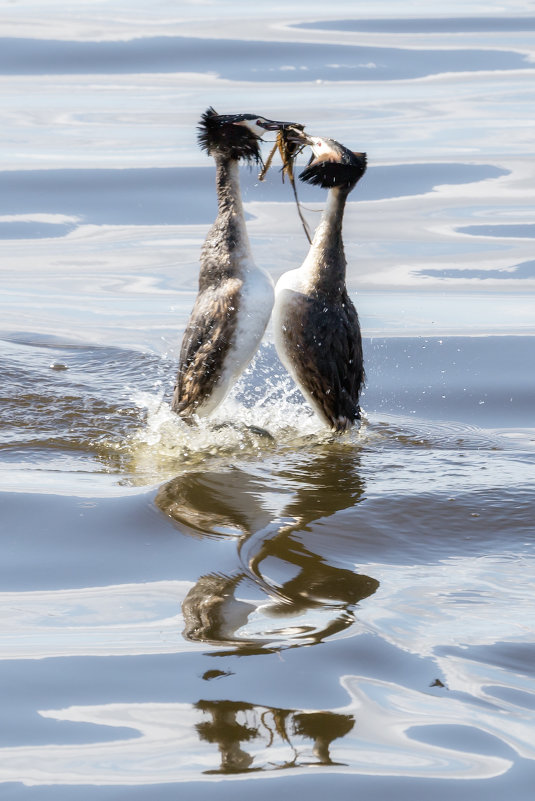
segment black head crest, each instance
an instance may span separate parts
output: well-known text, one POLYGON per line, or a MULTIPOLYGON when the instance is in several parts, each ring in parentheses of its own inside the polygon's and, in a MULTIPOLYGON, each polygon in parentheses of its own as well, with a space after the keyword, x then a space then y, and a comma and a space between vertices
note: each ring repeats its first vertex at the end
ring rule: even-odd
POLYGON ((262 165, 262 159, 258 143, 258 139, 247 127, 235 123, 254 117, 251 115, 218 115, 213 107, 209 107, 202 116, 198 128, 198 141, 201 148, 209 154, 213 156, 219 155, 225 158, 236 160, 242 160, 251 164, 262 165))
POLYGON ((359 153, 351 151, 333 140, 324 140, 316 139, 315 141, 327 145, 324 152, 319 152, 321 146, 314 149, 314 153, 307 167, 300 173, 299 177, 302 181, 325 188, 343 187, 351 191, 364 174, 367 167, 367 158, 365 153, 359 153))

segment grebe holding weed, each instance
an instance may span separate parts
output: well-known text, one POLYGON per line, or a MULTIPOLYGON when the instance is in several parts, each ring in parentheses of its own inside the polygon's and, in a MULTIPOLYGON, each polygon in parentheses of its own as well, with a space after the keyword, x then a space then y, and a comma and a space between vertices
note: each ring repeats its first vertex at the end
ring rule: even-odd
POLYGON ((360 419, 359 397, 364 381, 362 342, 358 314, 346 290, 346 263, 342 235, 342 222, 347 197, 366 170, 366 154, 354 153, 333 139, 312 137, 295 130, 295 140, 312 148, 313 154, 309 164, 299 176, 302 181, 328 188, 327 203, 307 256, 300 268, 282 274, 276 285, 273 318, 275 343, 280 359, 316 413, 335 432, 345 431, 360 419))
POLYGON ((262 164, 259 141, 265 131, 278 131, 292 125, 250 114, 218 115, 212 107, 203 114, 199 127, 199 144, 215 159, 218 215, 202 247, 198 294, 183 337, 177 378, 171 408, 187 422, 193 422, 193 416, 209 416, 222 401, 255 354, 270 317, 273 303, 273 282, 267 272, 257 267, 252 258, 242 205, 239 177, 239 163, 262 164))

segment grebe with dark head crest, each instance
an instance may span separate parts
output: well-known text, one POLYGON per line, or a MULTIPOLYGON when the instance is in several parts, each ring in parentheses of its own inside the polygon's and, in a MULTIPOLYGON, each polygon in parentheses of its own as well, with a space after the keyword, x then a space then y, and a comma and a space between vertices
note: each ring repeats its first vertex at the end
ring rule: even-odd
POLYGON ((198 294, 183 337, 177 378, 171 409, 191 423, 193 415, 208 416, 220 404, 254 355, 270 318, 273 302, 273 283, 271 277, 253 263, 245 222, 239 184, 239 160, 252 164, 262 164, 259 140, 266 131, 280 130, 293 124, 274 121, 252 114, 218 115, 212 107, 203 114, 199 127, 199 144, 215 160, 218 215, 208 234, 201 252, 198 294))
POLYGON ((283 274, 276 285, 273 315, 275 342, 280 359, 316 413, 333 431, 345 431, 360 419, 359 397, 364 381, 362 342, 358 314, 346 290, 346 263, 342 235, 342 222, 347 197, 366 170, 366 154, 352 152, 333 139, 309 136, 296 132, 297 141, 312 147, 313 155, 308 165, 299 176, 301 180, 329 189, 326 207, 316 231, 308 254, 301 267, 283 274))

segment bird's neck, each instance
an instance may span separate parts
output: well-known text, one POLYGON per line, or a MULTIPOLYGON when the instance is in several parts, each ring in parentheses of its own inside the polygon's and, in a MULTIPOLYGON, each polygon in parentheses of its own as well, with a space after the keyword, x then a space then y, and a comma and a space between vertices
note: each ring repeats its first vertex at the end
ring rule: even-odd
POLYGON ((327 197, 327 203, 316 231, 308 254, 302 267, 307 276, 311 293, 320 296, 339 298, 345 290, 346 264, 342 235, 342 225, 345 206, 349 190, 341 187, 336 187, 329 190, 327 197))
POLYGON ((218 205, 218 215, 206 238, 201 255, 201 271, 200 280, 201 286, 220 282, 226 278, 241 277, 248 264, 252 262, 241 197, 238 161, 218 155, 215 159, 216 163, 216 186, 218 205))
POLYGON ((218 217, 225 218, 229 216, 236 215, 243 219, 243 208, 242 204, 238 161, 226 157, 216 156, 216 186, 218 205, 218 217))

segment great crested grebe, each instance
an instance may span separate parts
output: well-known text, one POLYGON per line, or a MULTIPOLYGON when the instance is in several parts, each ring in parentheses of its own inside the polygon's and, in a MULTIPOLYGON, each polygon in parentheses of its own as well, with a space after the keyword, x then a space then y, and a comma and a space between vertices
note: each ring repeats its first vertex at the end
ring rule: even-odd
POLYGON ((360 419, 359 396, 364 380, 362 343, 358 315, 346 289, 346 264, 342 236, 342 222, 347 197, 366 170, 366 154, 353 152, 332 139, 309 136, 296 132, 300 142, 311 146, 313 155, 308 165, 299 176, 301 180, 329 189, 326 206, 306 258, 301 267, 283 274, 276 285, 273 318, 275 343, 280 359, 316 413, 333 431, 344 431, 360 419))
POLYGON ((212 107, 203 114, 199 127, 199 145, 215 159, 218 215, 208 234, 201 252, 198 294, 183 337, 177 378, 172 403, 172 410, 191 423, 192 415, 207 416, 220 404, 254 355, 270 318, 273 302, 273 283, 271 277, 253 263, 241 200, 238 165, 240 160, 253 164, 262 164, 258 141, 266 131, 279 130, 290 125, 250 114, 218 115, 212 107))

